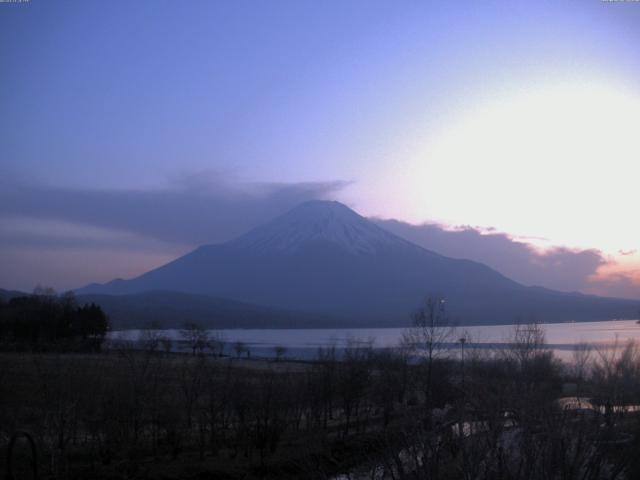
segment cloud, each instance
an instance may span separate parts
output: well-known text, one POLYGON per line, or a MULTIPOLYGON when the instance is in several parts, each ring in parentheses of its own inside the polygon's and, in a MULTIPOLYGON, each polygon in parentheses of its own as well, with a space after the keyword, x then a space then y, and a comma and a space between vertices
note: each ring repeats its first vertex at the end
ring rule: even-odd
POLYGON ((0 287, 29 290, 39 283, 51 285, 59 289, 74 288, 96 281, 107 281, 117 277, 131 277, 176 258, 197 246, 227 241, 307 200, 328 198, 346 186, 346 182, 270 183, 251 183, 239 181, 227 174, 200 172, 175 178, 169 187, 155 190, 99 190, 55 187, 17 182, 0 181, 0 271, 0 287))
POLYGON ((60 188, 35 185, 2 185, 0 191, 0 219, 13 218, 52 221, 102 228, 154 239, 163 242, 194 246, 226 241, 306 200, 329 197, 345 186, 346 182, 272 183, 243 183, 231 181, 226 176, 213 176, 205 174, 185 176, 171 187, 163 189, 139 191, 133 190, 99 190, 60 188))
MULTIPOLYGON (((30 289, 37 283, 50 284, 57 288, 78 287, 94 281, 107 281, 117 277, 131 277, 169 261, 200 245, 227 241, 307 200, 335 197, 348 184, 342 181, 298 183, 244 183, 225 173, 199 172, 174 178, 169 187, 153 190, 98 190, 54 187, 16 182, 0 184, 0 265, 0 287, 30 289)), ((466 226, 453 228, 431 223, 414 225, 395 220, 373 219, 382 227, 421 246, 452 258, 468 258, 488 265, 510 278, 527 285, 536 285, 564 291, 579 291, 604 295, 640 298, 640 272, 621 268, 617 260, 630 259, 635 252, 622 251, 617 259, 607 258, 598 249, 578 250, 561 247, 539 250, 525 239, 517 239, 489 228, 466 226)))
POLYGON ((451 229, 438 224, 430 224, 414 225, 394 220, 383 220, 377 219, 377 223, 384 228, 419 245, 449 257, 471 259, 488 265, 510 278, 527 285, 536 285, 563 291, 584 291, 594 288, 592 277, 600 267, 609 262, 599 250, 576 250, 563 247, 550 248, 543 251, 536 249, 533 245, 515 239, 506 234, 490 230, 467 226, 451 229))
POLYGON ((609 262, 601 267, 591 276, 590 280, 592 287, 586 290, 589 293, 608 296, 615 296, 640 299, 640 263, 639 259, 635 258, 636 252, 624 253, 619 252, 619 258, 611 258, 609 262))
POLYGON ((108 250, 144 252, 160 252, 164 253, 181 251, 183 247, 174 244, 124 231, 54 220, 43 220, 19 217, 21 218, 2 218, 0 225, 0 247, 7 248, 37 249, 42 248, 57 250, 64 249, 108 250))

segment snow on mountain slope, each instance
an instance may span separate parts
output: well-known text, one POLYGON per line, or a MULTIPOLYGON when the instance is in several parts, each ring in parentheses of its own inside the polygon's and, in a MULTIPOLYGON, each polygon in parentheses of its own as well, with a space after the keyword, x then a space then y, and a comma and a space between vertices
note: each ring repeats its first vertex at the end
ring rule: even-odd
POLYGON ((386 231, 338 202, 313 201, 305 203, 266 224, 224 244, 202 246, 188 254, 133 279, 116 281, 81 289, 81 293, 128 294, 161 290, 219 297, 253 304, 356 320, 362 323, 396 325, 408 322, 411 313, 427 294, 441 295, 447 298, 450 313, 462 323, 510 323, 519 318, 534 318, 548 321, 628 318, 637 312, 637 305, 615 299, 575 296, 523 286, 480 263, 445 257, 417 246, 386 231))
POLYGON ((271 222, 253 230, 231 242, 234 247, 265 251, 271 250, 295 252, 312 243, 327 242, 353 254, 375 254, 392 248, 415 249, 419 247, 384 230, 339 202, 331 201, 310 201, 302 204, 271 222))

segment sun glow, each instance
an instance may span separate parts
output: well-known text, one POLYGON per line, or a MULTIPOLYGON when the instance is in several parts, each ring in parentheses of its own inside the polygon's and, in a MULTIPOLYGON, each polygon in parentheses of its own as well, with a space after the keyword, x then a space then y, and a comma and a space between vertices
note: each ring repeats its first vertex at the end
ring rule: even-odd
POLYGON ((584 85, 579 87, 559 86, 547 87, 491 101, 469 109, 415 147, 404 173, 401 185, 408 186, 414 201, 409 209, 413 220, 436 219, 451 223, 471 223, 494 227, 517 235, 545 237, 552 242, 579 247, 599 248, 609 252, 635 248, 640 234, 634 211, 640 195, 637 175, 640 171, 640 96, 631 92, 597 85, 584 85))

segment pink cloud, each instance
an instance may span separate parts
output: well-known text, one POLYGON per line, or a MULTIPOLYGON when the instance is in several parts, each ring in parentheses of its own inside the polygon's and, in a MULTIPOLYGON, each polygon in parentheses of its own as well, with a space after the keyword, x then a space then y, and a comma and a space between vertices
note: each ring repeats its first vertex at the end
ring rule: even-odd
POLYGON ((625 297, 632 298, 640 298, 640 260, 636 259, 628 260, 628 257, 634 254, 623 254, 623 258, 612 258, 605 264, 601 266, 590 276, 589 280, 591 287, 586 290, 586 292, 600 295, 625 297))

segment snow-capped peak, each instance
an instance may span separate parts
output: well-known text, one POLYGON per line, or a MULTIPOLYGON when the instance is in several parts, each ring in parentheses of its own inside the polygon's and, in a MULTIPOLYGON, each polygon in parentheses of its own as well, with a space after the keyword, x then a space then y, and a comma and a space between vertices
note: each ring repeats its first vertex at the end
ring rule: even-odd
POLYGON ((249 232, 233 242, 237 247, 265 250, 294 251, 305 245, 320 242, 328 242, 354 254, 372 254, 394 246, 414 246, 408 242, 382 229, 339 202, 315 200, 303 203, 281 216, 268 223, 249 232))

